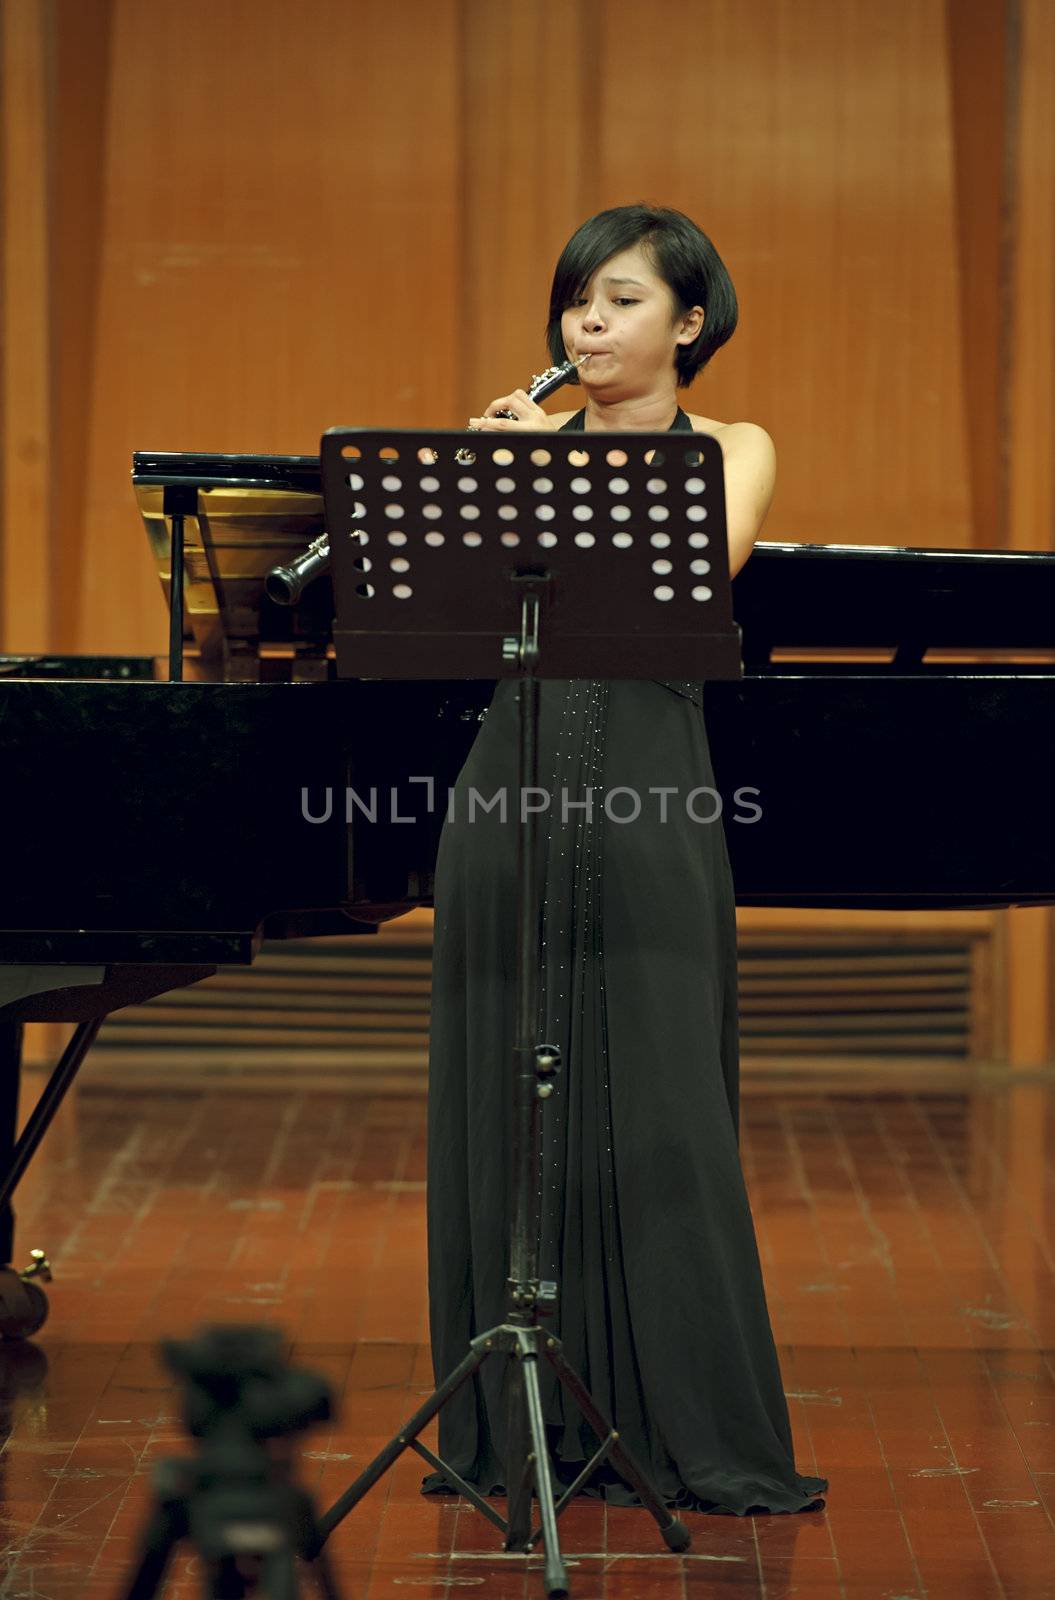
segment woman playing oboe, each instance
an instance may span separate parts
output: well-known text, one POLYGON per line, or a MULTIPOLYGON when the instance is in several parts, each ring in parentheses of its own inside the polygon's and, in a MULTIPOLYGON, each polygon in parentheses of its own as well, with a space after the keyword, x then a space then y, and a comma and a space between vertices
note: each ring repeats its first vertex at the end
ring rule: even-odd
MULTIPOLYGON (((714 786, 700 682, 541 681, 540 778, 552 798, 540 828, 544 887, 539 1039, 559 1045, 564 1063, 556 1093, 543 1103, 542 1276, 560 1284, 554 1325, 567 1357, 670 1505, 737 1514, 812 1509, 827 1482, 796 1472, 789 1420, 738 1149, 738 1013, 734 896, 722 824, 684 802, 691 791, 714 786), (640 811, 608 813, 602 798, 616 788, 637 794, 640 811), (592 787, 596 804, 561 807, 560 795, 581 802, 592 787)), ((506 1159, 516 968, 516 805, 469 815, 464 796, 515 792, 517 765, 516 681, 501 680, 457 787, 438 858, 430 1056, 428 1186, 430 1324, 436 1380, 462 1361, 472 1336, 504 1320, 509 1228, 506 1159)), ((629 205, 600 213, 577 229, 556 264, 547 337, 553 362, 588 357, 577 370, 586 405, 548 415, 521 390, 496 398, 470 425, 483 431, 697 431, 718 437, 723 451, 730 565, 734 576, 748 558, 772 498, 776 458, 768 433, 751 422, 724 423, 681 410, 677 397, 735 331, 738 305, 728 273, 706 234, 679 212, 629 205)), ((505 1361, 489 1361, 440 1413, 440 1454, 482 1493, 505 1489, 505 1361)), ((545 1364, 540 1372, 552 1465, 559 1481, 571 1482, 597 1444, 545 1364)), ((635 1503, 633 1493, 606 1464, 586 1490, 616 1503, 635 1503)), ((422 1484, 426 1493, 445 1487, 436 1473, 422 1484)))

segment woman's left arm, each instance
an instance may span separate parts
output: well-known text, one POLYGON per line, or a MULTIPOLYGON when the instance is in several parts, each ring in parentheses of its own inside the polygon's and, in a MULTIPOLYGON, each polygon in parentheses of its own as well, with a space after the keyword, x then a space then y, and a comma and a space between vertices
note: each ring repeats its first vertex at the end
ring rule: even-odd
POLYGON ((772 500, 775 482, 776 460, 773 441, 765 429, 755 423, 741 422, 727 425, 721 432, 720 441, 723 454, 730 574, 734 578, 750 555, 772 500))

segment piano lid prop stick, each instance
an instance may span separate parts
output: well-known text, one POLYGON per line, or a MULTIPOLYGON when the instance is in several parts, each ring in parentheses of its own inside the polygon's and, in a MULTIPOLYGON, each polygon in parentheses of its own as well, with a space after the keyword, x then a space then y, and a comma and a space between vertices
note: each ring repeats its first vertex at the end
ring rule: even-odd
POLYGON ((164 487, 163 514, 171 520, 170 559, 170 619, 169 642, 169 677, 171 681, 181 681, 183 677, 184 573, 184 518, 189 515, 196 517, 198 513, 198 490, 195 485, 171 484, 164 487))

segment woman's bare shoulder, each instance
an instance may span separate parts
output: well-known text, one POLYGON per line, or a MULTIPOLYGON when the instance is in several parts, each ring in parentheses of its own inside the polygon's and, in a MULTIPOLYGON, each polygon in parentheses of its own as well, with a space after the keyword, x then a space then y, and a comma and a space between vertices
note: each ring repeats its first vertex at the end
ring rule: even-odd
POLYGON ((746 441, 752 439, 760 446, 766 445, 772 450, 772 441, 766 430, 756 423, 745 421, 726 423, 690 414, 689 419, 694 431, 710 434, 721 439, 724 445, 730 445, 737 441, 746 441))
POLYGON ((548 413, 550 419, 555 428, 559 429, 573 417, 577 414, 575 409, 554 413, 548 413))
POLYGON ((689 420, 694 431, 711 434, 717 436, 724 430, 733 425, 694 414, 689 414, 689 420))

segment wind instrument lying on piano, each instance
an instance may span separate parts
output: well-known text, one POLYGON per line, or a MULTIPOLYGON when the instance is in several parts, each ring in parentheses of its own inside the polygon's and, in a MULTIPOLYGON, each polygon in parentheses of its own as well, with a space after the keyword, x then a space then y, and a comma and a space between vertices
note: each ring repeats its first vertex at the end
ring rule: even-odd
MULTIPOLYGON (((282 605, 292 605, 297 601, 306 585, 329 569, 330 553, 328 534, 324 533, 317 538, 289 566, 272 568, 265 577, 265 591, 271 600, 282 605)), ((548 368, 543 373, 533 376, 527 391, 528 399, 538 403, 571 379, 579 367, 588 357, 584 356, 548 368)), ((456 453, 456 460, 467 463, 475 459, 470 451, 462 450, 456 453)), ((515 420, 515 414, 506 410, 495 415, 515 420)))

